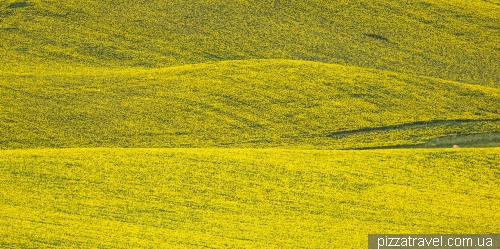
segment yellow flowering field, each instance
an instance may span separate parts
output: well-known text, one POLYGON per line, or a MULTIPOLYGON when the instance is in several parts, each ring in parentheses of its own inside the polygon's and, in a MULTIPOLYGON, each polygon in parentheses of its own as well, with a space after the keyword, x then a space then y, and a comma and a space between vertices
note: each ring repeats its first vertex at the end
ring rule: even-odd
POLYGON ((335 149, 342 148, 377 147, 419 144, 434 138, 449 135, 500 132, 500 89, 448 81, 434 78, 413 76, 386 71, 314 62, 287 60, 248 60, 199 64, 161 69, 139 70, 97 70, 74 73, 30 74, 26 75, 10 74, 0 75, 0 116, 0 148, 125 147, 283 147, 307 148, 318 147, 335 149))
POLYGON ((144 1, 126 0, 75 1, 71 0, 0 0, 0 53, 2 60, 0 71, 37 73, 82 70, 89 68, 160 68, 214 61, 260 59, 288 59, 314 61, 388 70, 411 75, 423 75, 461 82, 498 87, 500 80, 499 75, 500 48, 498 42, 500 35, 498 0, 418 0, 409 2, 397 0, 340 0, 268 1, 246 0, 231 1, 195 0, 144 1))
POLYGON ((140 1, 126 0, 4 0, 0 2, 0 248, 366 248, 369 233, 449 233, 468 234, 500 232, 500 0, 334 0, 239 0, 231 1, 197 0, 140 1))
POLYGON ((500 148, 488 149, 413 149, 357 151, 263 149, 65 149, 9 150, 0 151, 0 244, 2 248, 279 248, 366 248, 368 233, 500 233, 500 211, 500 148))

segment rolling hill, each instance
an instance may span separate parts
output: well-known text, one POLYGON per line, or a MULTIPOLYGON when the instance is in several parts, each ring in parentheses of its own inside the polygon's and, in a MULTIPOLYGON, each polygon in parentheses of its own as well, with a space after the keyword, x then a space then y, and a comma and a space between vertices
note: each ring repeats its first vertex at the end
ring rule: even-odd
POLYGON ((0 54, 3 64, 0 70, 10 72, 67 71, 74 67, 135 68, 160 68, 213 61, 259 59, 288 59, 314 61, 393 71, 411 75, 429 76, 449 80, 495 87, 499 87, 500 35, 500 3, 496 0, 451 1, 433 0, 405 2, 394 0, 373 1, 365 0, 349 1, 293 0, 287 1, 265 0, 242 0, 226 2, 206 0, 140 1, 73 1, 9 0, 0 2, 0 54))
POLYGON ((90 147, 253 147, 284 146, 300 148, 363 148, 423 145, 436 138, 481 133, 498 134, 498 92, 500 69, 499 27, 500 5, 494 1, 419 1, 412 3, 396 1, 234 1, 227 3, 212 1, 85 1, 11 1, 1 2, 0 51, 3 64, 0 68, 1 148, 90 147))
POLYGON ((231 1, 197 0, 144 1, 0 0, 0 248, 366 248, 368 233, 499 233, 500 152, 500 116, 500 1, 496 0, 337 0, 237 0, 231 1))
POLYGON ((1 105, 3 112, 0 122, 0 148, 122 147, 240 147, 351 148, 421 144, 430 139, 456 134, 473 134, 489 132, 500 132, 500 89, 454 82, 424 77, 413 77, 398 73, 314 62, 287 60, 240 60, 157 69, 118 71, 89 71, 76 73, 4 75, 0 80, 1 105))

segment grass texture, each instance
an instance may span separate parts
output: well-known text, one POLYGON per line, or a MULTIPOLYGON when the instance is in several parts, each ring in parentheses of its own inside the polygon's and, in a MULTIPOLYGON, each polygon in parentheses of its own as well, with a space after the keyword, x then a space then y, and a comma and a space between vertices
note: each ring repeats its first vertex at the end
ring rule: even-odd
POLYGON ((486 133, 484 134, 458 135, 436 138, 426 142, 424 147, 431 147, 429 148, 436 147, 451 147, 454 145, 461 145, 458 147, 497 147, 500 143, 500 133, 486 133))
POLYGON ((0 197, 0 245, 4 248, 366 248, 368 233, 500 233, 499 163, 500 149, 496 148, 484 149, 409 149, 366 151, 339 151, 267 149, 70 149, 14 150, 0 151, 0 197))

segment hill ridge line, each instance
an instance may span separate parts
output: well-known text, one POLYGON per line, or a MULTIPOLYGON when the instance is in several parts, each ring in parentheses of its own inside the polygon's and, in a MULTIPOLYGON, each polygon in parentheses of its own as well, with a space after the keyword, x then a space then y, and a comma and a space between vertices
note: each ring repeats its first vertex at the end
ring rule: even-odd
POLYGON ((418 78, 437 81, 440 83, 455 84, 472 88, 477 88, 495 92, 500 95, 500 89, 491 86, 474 84, 466 82, 453 81, 451 80, 424 75, 416 75, 387 70, 351 65, 345 65, 337 63, 330 63, 308 60, 272 58, 261 58, 259 59, 231 60, 226 60, 188 64, 159 68, 119 68, 115 69, 103 68, 83 68, 89 70, 85 72, 80 71, 82 68, 72 68, 75 70, 71 72, 66 72, 56 71, 47 73, 33 72, 22 73, 10 72, 0 72, 0 77, 4 76, 25 77, 46 77, 51 76, 86 77, 84 76, 93 77, 106 75, 118 75, 127 74, 133 76, 144 74, 161 73, 165 73, 169 71, 181 70, 189 70, 200 69, 213 66, 228 64, 242 64, 252 62, 256 62, 268 64, 271 62, 279 62, 283 64, 319 65, 329 67, 364 70, 370 72, 375 72, 396 75, 405 77, 418 78))
MULTIPOLYGON (((232 63, 257 62, 268 62, 273 61, 302 63, 305 64, 317 64, 334 66, 358 68, 364 68, 366 67, 361 67, 349 65, 344 65, 336 63, 329 63, 310 60, 289 59, 275 58, 261 58, 257 59, 226 60, 185 64, 173 66, 154 68, 131 67, 121 68, 101 68, 83 67, 67 68, 75 71, 67 72, 55 71, 47 73, 34 71, 30 72, 14 72, 10 71, 0 72, 0 75, 19 76, 32 76, 36 77, 51 76, 69 76, 73 75, 78 76, 83 76, 87 75, 91 76, 96 73, 100 73, 104 72, 112 74, 130 73, 135 71, 138 74, 152 72, 160 72, 177 69, 190 68, 201 68, 205 66, 209 66, 232 63), (90 71, 82 73, 81 69, 86 69, 90 71), (87 73, 92 71, 92 74, 87 73)), ((367 69, 380 70, 373 68, 365 68, 367 69)))

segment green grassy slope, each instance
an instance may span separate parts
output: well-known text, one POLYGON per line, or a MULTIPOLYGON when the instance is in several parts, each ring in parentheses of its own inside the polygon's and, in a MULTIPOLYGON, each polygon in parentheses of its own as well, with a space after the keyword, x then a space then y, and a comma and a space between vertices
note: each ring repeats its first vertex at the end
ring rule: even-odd
POLYGON ((156 68, 213 61, 243 59, 268 59, 273 58, 307 60, 388 70, 414 75, 422 75, 475 84, 500 87, 500 44, 500 6, 498 1, 463 0, 447 1, 438 0, 416 1, 383 0, 333 1, 309 0, 276 1, 266 0, 213 1, 209 0, 137 1, 128 0, 77 1, 8 0, 0 2, 0 53, 2 60, 1 71, 27 72, 67 70, 74 67, 141 67, 156 68))
POLYGON ((419 77, 412 77, 392 72, 312 62, 280 60, 251 60, 201 64, 153 70, 104 71, 100 70, 76 73, 8 75, 0 76, 0 105, 2 112, 0 118, 0 148, 64 147, 206 147, 216 146, 261 147, 274 146, 299 147, 348 148, 422 143, 431 138, 459 133, 467 134, 500 131, 500 89, 419 77))
POLYGON ((85 149, 0 151, 0 247, 5 248, 274 248, 366 248, 368 233, 450 233, 463 234, 500 232, 500 185, 499 176, 500 148, 490 149, 459 149, 352 151, 311 151, 263 149, 85 149))
POLYGON ((441 137, 433 139, 428 141, 420 147, 437 148, 442 148, 451 147, 454 145, 460 145, 460 147, 497 147, 500 143, 500 133, 487 133, 483 134, 477 134, 465 135, 441 137))

